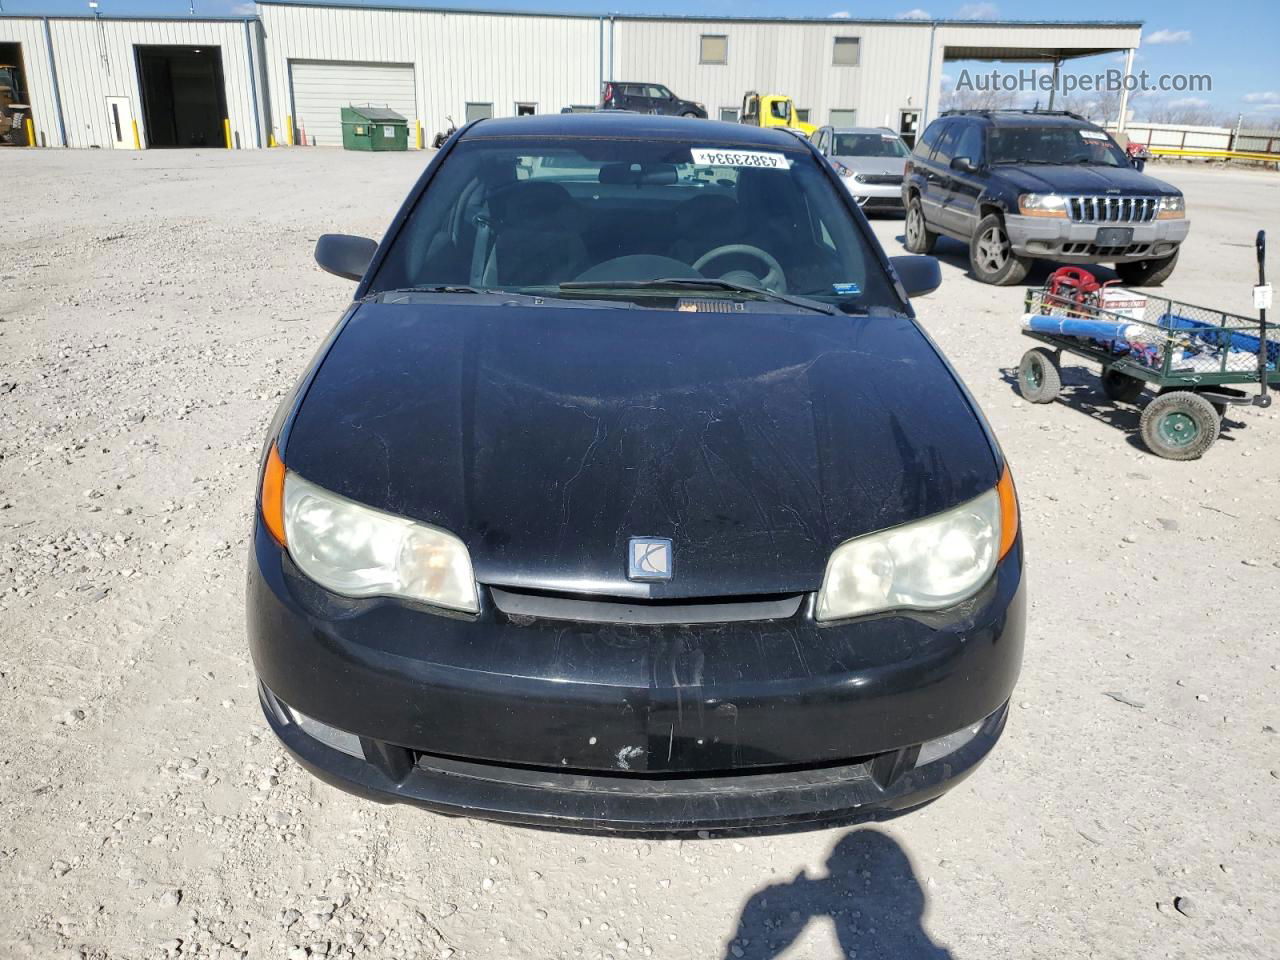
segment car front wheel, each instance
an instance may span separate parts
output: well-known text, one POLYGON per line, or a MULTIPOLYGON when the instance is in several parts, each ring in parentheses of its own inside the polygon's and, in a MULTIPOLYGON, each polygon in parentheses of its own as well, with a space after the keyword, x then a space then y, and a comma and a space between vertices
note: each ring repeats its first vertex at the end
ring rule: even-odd
POLYGON ((1022 282, 1030 268, 1031 259, 1015 254, 1002 219, 998 214, 990 214, 982 219, 970 242, 970 260, 973 273, 982 282, 995 285, 1012 285, 1022 282))
POLYGON ((1178 250, 1170 256, 1163 258, 1132 261, 1117 263, 1115 269, 1118 276, 1126 285, 1139 286, 1159 286, 1171 276, 1178 259, 1178 250))
POLYGON ((912 196, 908 205, 905 224, 905 246, 908 251, 915 254, 930 254, 933 250, 939 235, 929 230, 923 212, 921 201, 918 196, 912 196))

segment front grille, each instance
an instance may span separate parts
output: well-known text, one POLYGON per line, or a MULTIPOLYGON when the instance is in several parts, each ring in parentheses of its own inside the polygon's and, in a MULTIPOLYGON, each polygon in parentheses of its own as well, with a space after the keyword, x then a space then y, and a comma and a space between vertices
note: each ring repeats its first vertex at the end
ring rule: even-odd
POLYGON ((595 596, 571 596, 560 593, 490 587, 490 593, 498 610, 515 621, 540 619, 600 623, 648 625, 703 624, 787 619, 796 615, 803 599, 801 594, 661 600, 652 600, 595 596))
POLYGON ((1148 222, 1154 220, 1158 211, 1160 198, 1153 196, 1114 197, 1110 196, 1068 196, 1067 201, 1068 215, 1072 221, 1092 223, 1125 223, 1148 222))
POLYGON ((1137 257, 1149 255, 1152 245, 1148 243, 1140 243, 1116 246, 1108 246, 1091 243, 1076 242, 1063 244, 1060 251, 1062 255, 1085 256, 1112 256, 1137 257))
POLYGON ((869 185, 901 185, 904 177, 900 174, 859 174, 858 179, 862 182, 869 185))

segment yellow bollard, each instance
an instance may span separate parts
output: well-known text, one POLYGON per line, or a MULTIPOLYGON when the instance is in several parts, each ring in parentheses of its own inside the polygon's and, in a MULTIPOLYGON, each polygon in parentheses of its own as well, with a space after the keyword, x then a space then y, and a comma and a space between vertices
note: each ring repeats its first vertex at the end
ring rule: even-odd
POLYGON ((424 143, 422 125, 419 119, 416 123, 416 141, 417 149, 422 150, 424 147, 424 143))
POLYGON ((139 150, 141 149, 140 137, 138 127, 137 120, 132 120, 132 129, 134 149, 139 150))
POLYGON ((292 116, 286 116, 286 131, 287 143, 290 147, 294 145, 293 120, 292 116))
POLYGON ((274 133, 269 133, 268 138, 268 148, 275 148, 277 145, 274 135, 274 133))
POLYGON ((32 118, 30 117, 26 117, 25 124, 28 142, 28 147, 35 147, 36 145, 35 133, 32 118))
POLYGON ((224 132, 227 149, 232 149, 232 136, 229 118, 224 118, 224 132))

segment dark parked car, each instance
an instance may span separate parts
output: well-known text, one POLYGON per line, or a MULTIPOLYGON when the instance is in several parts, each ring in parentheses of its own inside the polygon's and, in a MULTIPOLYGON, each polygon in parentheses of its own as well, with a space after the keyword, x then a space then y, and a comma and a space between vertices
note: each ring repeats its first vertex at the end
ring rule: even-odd
POLYGON ((602 109, 616 109, 642 113, 706 119, 708 115, 704 104, 679 98, 663 84, 609 81, 603 85, 601 103, 602 109))
POLYGON ((929 125, 907 161, 902 195, 906 208, 906 247, 914 253, 930 253, 939 233, 967 242, 973 274, 982 282, 1005 285, 1021 283, 1035 258, 1074 264, 1112 263, 1122 281, 1134 285, 1159 285, 1173 273, 1180 245, 1188 231, 1183 195, 1175 187, 1144 174, 1103 129, 1071 113, 1034 111, 974 111, 945 114, 929 125))
POLYGON ((976 404, 913 316, 907 295, 937 287, 938 266, 931 257, 887 258, 835 173, 806 142, 786 132, 715 122, 600 112, 474 122, 444 146, 413 189, 381 242, 327 234, 315 248, 321 267, 359 282, 353 302, 279 410, 266 439, 249 567, 248 632, 266 718, 293 756, 323 780, 374 800, 410 802, 462 815, 626 831, 825 821, 925 803, 971 772, 999 738, 1021 661, 1025 601, 1017 505, 1007 465, 976 404))

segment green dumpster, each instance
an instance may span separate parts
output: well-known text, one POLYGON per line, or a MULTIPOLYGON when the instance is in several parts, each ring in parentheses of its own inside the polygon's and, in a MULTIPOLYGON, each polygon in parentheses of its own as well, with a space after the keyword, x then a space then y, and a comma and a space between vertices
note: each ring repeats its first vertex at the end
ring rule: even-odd
POLYGON ((341 108, 341 117, 344 148, 348 150, 377 151, 407 151, 408 120, 387 107, 361 106, 350 106, 341 108))

